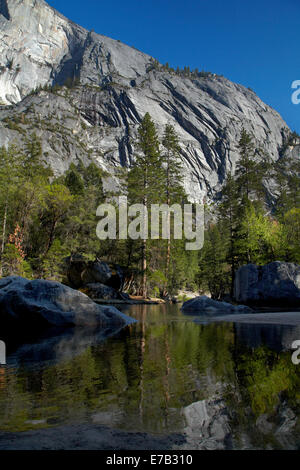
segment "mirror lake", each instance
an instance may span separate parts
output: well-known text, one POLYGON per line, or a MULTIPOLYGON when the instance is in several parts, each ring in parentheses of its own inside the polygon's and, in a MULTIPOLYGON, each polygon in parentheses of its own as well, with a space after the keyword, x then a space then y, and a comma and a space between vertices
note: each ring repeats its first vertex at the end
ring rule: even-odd
POLYGON ((138 320, 113 335, 88 329, 53 330, 38 339, 31 339, 24 345, 7 343, 7 365, 0 367, 0 448, 20 448, 21 440, 35 448, 47 448, 74 447, 74 439, 78 440, 78 448, 115 448, 216 449, 298 449, 300 445, 300 365, 293 365, 291 346, 294 340, 300 339, 300 326, 273 324, 254 324, 210 321, 209 317, 182 314, 179 304, 121 306, 122 311, 138 320), (94 431, 89 437, 84 437, 85 433, 94 431))

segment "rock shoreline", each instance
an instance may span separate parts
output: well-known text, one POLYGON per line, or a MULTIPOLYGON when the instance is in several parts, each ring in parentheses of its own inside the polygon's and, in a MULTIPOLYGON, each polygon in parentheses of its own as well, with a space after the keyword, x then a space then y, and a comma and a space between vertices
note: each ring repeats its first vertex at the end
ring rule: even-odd
POLYGON ((300 307, 300 266, 294 263, 276 261, 263 266, 259 266, 252 264, 245 265, 237 270, 235 280, 235 291, 234 296, 236 301, 252 306, 259 307, 300 307))
POLYGON ((10 276, 0 280, 0 319, 2 330, 9 329, 22 328, 27 329, 51 326, 68 327, 72 326, 107 327, 121 327, 136 321, 124 314, 112 306, 101 306, 92 301, 88 296, 78 291, 57 282, 42 280, 41 279, 30 281, 24 278, 16 276, 10 276))

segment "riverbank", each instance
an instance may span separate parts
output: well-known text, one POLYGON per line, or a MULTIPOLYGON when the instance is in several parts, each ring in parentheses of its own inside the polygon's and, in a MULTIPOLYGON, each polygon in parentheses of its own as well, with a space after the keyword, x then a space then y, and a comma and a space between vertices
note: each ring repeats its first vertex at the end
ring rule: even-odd
POLYGON ((141 432, 128 432, 103 426, 88 424, 80 424, 44 429, 40 429, 18 433, 0 432, 0 450, 101 450, 162 450, 171 449, 176 446, 176 449, 180 448, 186 441, 185 437, 180 434, 157 435, 141 432))
POLYGON ((299 424, 300 414, 297 401, 300 368, 291 361, 293 342, 299 339, 300 312, 267 313, 278 318, 278 324, 265 324, 265 314, 248 314, 247 323, 239 324, 239 318, 246 315, 224 315, 212 320, 213 316, 197 317, 183 314, 178 305, 166 303, 162 305, 125 305, 120 309, 138 321, 105 337, 85 328, 76 328, 54 333, 41 340, 28 340, 27 344, 16 347, 7 339, 7 363, 0 372, 0 450, 70 450, 158 450, 251 449, 255 448, 266 449, 299 448, 299 424))
MULTIPOLYGON (((276 311, 278 312, 253 313, 237 314, 214 316, 210 317, 209 321, 213 323, 216 322, 223 322, 253 324, 285 325, 288 326, 300 326, 300 311, 288 312, 276 311)), ((201 316, 194 321, 201 323, 201 316)), ((207 322, 207 317, 203 321, 207 322)))
POLYGON ((93 299, 95 303, 102 305, 123 305, 155 305, 164 304, 167 302, 161 299, 153 299, 149 300, 140 298, 142 299, 129 299, 125 300, 117 299, 111 299, 107 300, 103 299, 93 299))

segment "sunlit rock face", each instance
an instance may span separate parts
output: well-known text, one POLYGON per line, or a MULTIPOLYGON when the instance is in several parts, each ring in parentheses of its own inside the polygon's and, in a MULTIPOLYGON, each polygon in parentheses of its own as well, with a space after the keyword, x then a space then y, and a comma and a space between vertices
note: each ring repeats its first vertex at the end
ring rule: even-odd
POLYGON ((150 57, 114 40, 87 31, 64 17, 42 0, 1 0, 0 7, 0 43, 1 57, 0 98, 3 104, 15 103, 19 101, 33 89, 41 85, 57 83, 64 83, 66 79, 81 75, 83 83, 99 84, 116 74, 123 78, 124 84, 140 75, 145 73, 147 64, 150 65, 150 57))
POLYGON ((192 200, 213 199, 221 188, 226 172, 234 170, 239 155, 237 146, 242 127, 255 136, 258 145, 262 147, 273 160, 277 160, 289 129, 278 113, 261 101, 253 91, 214 74, 196 78, 179 76, 156 65, 150 56, 120 42, 86 30, 65 18, 42 0, 0 0, 0 102, 4 105, 12 104, 16 107, 0 109, 0 145, 6 145, 13 140, 18 142, 24 138, 16 129, 8 129, 2 120, 23 113, 31 119, 31 123, 20 123, 26 133, 35 126, 37 134, 41 137, 48 161, 57 175, 63 173, 72 161, 76 163, 79 158, 85 162, 92 161, 112 173, 114 168, 131 166, 136 151, 135 144, 138 125, 146 112, 150 113, 157 126, 158 132, 161 137, 166 123, 173 124, 180 140, 182 164, 186 190, 192 200), (61 84, 76 78, 80 80, 81 85, 69 91, 61 90, 55 94, 42 91, 36 95, 25 98, 32 90, 45 85, 61 84), (36 126, 36 118, 52 123, 62 124, 67 131, 62 143, 61 132, 36 126))
POLYGON ((5 104, 18 102, 33 89, 40 85, 51 83, 56 69, 62 60, 71 50, 71 44, 69 38, 75 34, 80 35, 81 29, 73 27, 68 21, 58 14, 43 1, 27 0, 20 1, 12 0, 1 0, 0 29, 0 47, 1 51, 0 60, 1 71, 0 80, 0 100, 5 104))

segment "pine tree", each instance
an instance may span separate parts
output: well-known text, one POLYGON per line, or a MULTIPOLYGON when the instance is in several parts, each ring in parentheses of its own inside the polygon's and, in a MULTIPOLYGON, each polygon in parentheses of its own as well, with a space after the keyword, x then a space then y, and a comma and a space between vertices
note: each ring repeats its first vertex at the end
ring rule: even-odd
POLYGON ((223 295, 227 292, 230 285, 230 273, 228 269, 227 256, 227 245, 224 241, 224 234, 222 225, 218 224, 211 224, 205 234, 205 240, 203 248, 199 253, 199 266, 198 283, 201 289, 204 290, 208 289, 214 299, 221 299, 223 295))
MULTIPOLYGON (((156 129, 149 113, 146 113, 138 129, 138 148, 140 152, 137 156, 133 167, 129 174, 128 181, 128 186, 129 196, 132 202, 137 203, 142 203, 148 210, 151 204, 159 202, 163 187, 162 183, 163 175, 162 161, 160 155, 159 142, 156 129)), ((143 297, 147 297, 147 239, 142 240, 142 293, 143 297)))
POLYGON ((255 147, 252 136, 242 129, 241 136, 238 146, 240 157, 236 166, 236 180, 239 188, 240 196, 249 199, 252 194, 261 194, 262 190, 262 176, 261 167, 257 160, 258 151, 255 147))
MULTIPOLYGON (((23 178, 23 168, 24 157, 20 151, 16 146, 10 146, 8 149, 0 148, 0 184, 1 188, 0 199, 0 207, 3 214, 2 221, 2 234, 1 238, 0 261, 3 255, 6 243, 7 229, 7 224, 10 210, 11 210, 15 198, 14 195, 18 188, 22 184, 23 178)), ((2 268, 0 265, 0 278, 2 275, 2 268)))
POLYGON ((223 228, 224 245, 227 245, 227 258, 230 265, 231 273, 231 284, 230 289, 231 297, 233 297, 235 272, 237 265, 237 260, 238 256, 236 242, 238 237, 238 233, 240 220, 240 210, 239 189, 236 181, 233 176, 229 173, 226 178, 222 193, 222 201, 218 208, 218 221, 222 224, 223 228))
POLYGON ((58 224, 64 217, 67 213, 73 201, 73 197, 67 187, 63 185, 53 184, 45 187, 44 201, 43 202, 45 208, 43 213, 42 219, 47 228, 47 235, 46 246, 43 254, 45 257, 48 253, 54 241, 57 229, 58 224))
MULTIPOLYGON (((179 160, 180 151, 179 140, 174 128, 172 125, 168 124, 165 127, 162 143, 164 150, 162 158, 165 170, 164 186, 165 188, 165 203, 170 207, 171 204, 181 202, 185 195, 184 193, 183 186, 182 166, 179 160)), ((165 273, 166 280, 168 279, 171 253, 171 240, 169 236, 167 243, 167 249, 165 273)), ((170 228, 171 215, 169 211, 168 216, 168 223, 170 228)))
POLYGON ((273 177, 276 183, 278 190, 278 196, 276 202, 276 211, 277 217, 283 221, 285 213, 294 208, 300 207, 300 161, 295 160, 286 156, 273 163, 273 177))
POLYGON ((74 195, 82 195, 84 192, 84 182, 81 176, 77 170, 74 164, 71 164, 69 169, 65 177, 65 184, 69 189, 71 194, 74 195))
POLYGON ((53 173, 46 161, 43 160, 43 152, 41 140, 37 136, 34 132, 30 137, 26 139, 25 144, 24 152, 26 156, 26 159, 24 163, 24 176, 28 179, 33 179, 38 180, 42 179, 47 180, 53 173))

